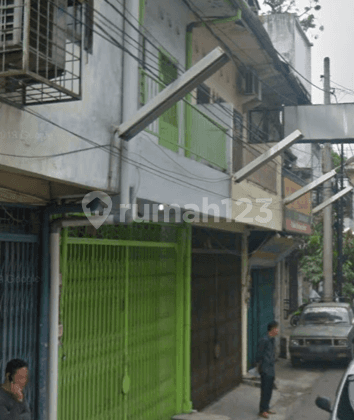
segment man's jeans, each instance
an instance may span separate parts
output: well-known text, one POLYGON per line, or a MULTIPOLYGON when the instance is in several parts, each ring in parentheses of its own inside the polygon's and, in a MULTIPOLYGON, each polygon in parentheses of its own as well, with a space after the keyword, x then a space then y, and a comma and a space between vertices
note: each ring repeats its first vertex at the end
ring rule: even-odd
POLYGON ((269 405, 271 398, 273 389, 274 377, 275 376, 270 376, 263 373, 261 375, 261 394, 260 409, 260 413, 266 412, 270 409, 269 405))

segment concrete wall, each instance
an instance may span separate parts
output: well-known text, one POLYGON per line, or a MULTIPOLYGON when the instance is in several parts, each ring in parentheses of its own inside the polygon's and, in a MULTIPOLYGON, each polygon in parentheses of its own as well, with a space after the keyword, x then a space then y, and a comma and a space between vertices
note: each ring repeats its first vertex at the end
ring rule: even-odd
POLYGON ((310 144, 303 144, 299 143, 294 145, 289 149, 297 156, 296 166, 300 168, 311 168, 312 166, 312 145, 310 144))
MULTIPOLYGON (((229 202, 230 192, 230 180, 228 175, 205 164, 186 157, 183 147, 185 145, 184 104, 181 100, 178 104, 179 127, 179 151, 175 152, 160 145, 157 136, 144 131, 131 141, 131 158, 138 162, 139 167, 131 169, 131 185, 134 189, 134 195, 140 198, 167 204, 173 204, 183 207, 194 208, 204 213, 207 208, 207 204, 217 206, 220 217, 230 216, 229 202), (222 202, 227 199, 227 203, 222 202)), ((184 71, 186 62, 186 28, 188 23, 193 20, 188 9, 181 1, 165 0, 159 0, 152 2, 148 1, 145 8, 144 25, 147 30, 145 35, 154 44, 147 42, 146 62, 154 75, 158 75, 158 59, 159 49, 176 61, 180 75, 184 71)), ((224 105, 229 109, 226 114, 215 107, 203 107, 202 112, 208 115, 225 128, 232 126, 232 111, 229 105, 224 105)), ((228 136, 227 149, 231 158, 231 140, 228 136)), ((206 213, 213 214, 213 209, 208 209, 206 213)))
MULTIPOLYGON (((249 99, 245 96, 239 95, 237 83, 238 71, 233 62, 229 62, 204 83, 211 89, 211 94, 216 93, 227 102, 231 104, 241 113, 243 113, 242 107, 249 99)), ((193 29, 193 63, 195 63, 201 59, 219 45, 218 42, 206 28, 198 27, 193 29)))
MULTIPOLYGON (((118 48, 94 33, 92 54, 83 53, 82 72, 82 100, 68 103, 45 105, 31 107, 30 110, 40 114, 57 125, 95 142, 101 145, 110 145, 112 138, 112 125, 120 123, 121 77, 121 70, 122 50, 118 48)), ((6 105, 0 105, 0 121, 1 127, 0 148, 3 153, 28 156, 35 155, 49 155, 67 152, 92 146, 88 142, 34 116, 6 105)), ((27 171, 32 175, 52 179, 60 179, 66 182, 104 190, 108 190, 109 153, 97 149, 60 157, 37 159, 12 158, 0 156, 0 169, 12 168, 27 171)), ((103 0, 95 0, 95 8, 104 15, 113 18, 116 25, 122 28, 122 18, 103 0)), ((115 172, 112 181, 112 190, 117 191, 118 185, 118 157, 114 156, 114 163, 115 172)), ((121 42, 120 36, 115 35, 117 41, 121 42)))
POLYGON ((281 198, 281 158, 279 157, 274 159, 277 169, 276 175, 277 177, 277 194, 271 192, 261 188, 247 179, 239 183, 233 183, 232 188, 232 197, 234 201, 233 206, 233 218, 237 218, 239 222, 270 229, 280 231, 282 230, 283 208, 281 198), (272 200, 266 210, 262 209, 263 204, 259 201, 263 199, 268 199, 272 200), (267 221, 267 212, 269 212, 269 217, 267 221), (239 201, 243 202, 238 205, 239 201), (245 200, 249 200, 248 204, 245 200))
MULTIPOLYGON (((244 181, 239 184, 232 184, 232 197, 233 201, 232 218, 238 217, 241 222, 272 229, 282 230, 282 212, 280 203, 281 193, 281 161, 277 159, 259 170, 244 181), (272 204, 268 207, 272 212, 272 218, 269 222, 263 223, 257 222, 256 217, 266 217, 265 213, 260 212, 261 204, 255 201, 262 198, 272 198, 272 204), (249 213, 246 208, 247 204, 237 205, 237 200, 243 198, 250 199, 252 208, 249 213), (241 216, 244 212, 245 217, 241 216), (247 222, 242 219, 246 218, 247 222)), ((207 80, 205 83, 211 90, 211 94, 216 93, 233 106, 239 113, 243 115, 243 124, 247 127, 247 114, 244 110, 244 106, 249 99, 239 93, 237 83, 238 73, 237 69, 233 63, 229 63, 207 80)), ((193 28, 193 63, 199 60, 219 44, 206 28, 193 28)), ((267 150, 271 145, 267 146, 261 145, 245 145, 242 152, 244 165, 253 160, 261 153, 267 150)), ((247 144, 247 131, 244 129, 243 140, 247 144)))
POLYGON ((302 29, 298 19, 293 16, 295 27, 295 48, 294 67, 303 77, 297 74, 297 76, 302 84, 304 85, 307 91, 311 94, 311 84, 308 82, 311 81, 311 45, 306 35, 302 29))
MULTIPOLYGON (((90 189, 119 192, 120 172, 119 148, 123 147, 124 198, 131 186, 134 196, 168 204, 177 204, 184 207, 188 204, 196 205, 203 212, 206 203, 218 205, 220 217, 231 216, 230 195, 234 199, 246 197, 259 198, 272 197, 274 206, 272 221, 259 226, 281 230, 281 212, 279 206, 279 194, 271 194, 255 184, 247 181, 231 188, 230 176, 232 149, 231 139, 232 117, 232 105, 242 113, 243 100, 238 93, 236 83, 237 71, 231 62, 205 82, 230 104, 223 104, 227 109, 226 113, 217 107, 202 112, 219 113, 218 123, 228 129, 228 174, 185 157, 183 147, 176 153, 159 145, 157 137, 143 132, 126 144, 120 143, 113 133, 113 125, 118 125, 136 112, 139 107, 139 64, 129 54, 125 54, 123 67, 122 50, 108 42, 95 32, 93 42, 93 54, 83 53, 82 72, 82 101, 39 106, 30 108, 55 124, 44 121, 38 117, 5 105, 0 105, 0 120, 1 128, 0 145, 2 153, 25 156, 58 154, 91 147, 90 140, 100 145, 113 146, 114 154, 112 160, 106 150, 98 149, 57 157, 36 159, 14 158, 0 156, 0 170, 22 171, 32 176, 81 186, 90 189), (124 96, 122 109, 122 77, 124 77, 124 96), (111 186, 108 177, 110 169, 112 173, 111 186)), ((144 24, 148 31, 146 35, 154 46, 160 46, 176 60, 180 68, 180 75, 184 70, 186 59, 186 25, 194 19, 182 1, 160 0, 146 2, 144 24)), ((215 47, 218 43, 201 27, 193 32, 194 61, 198 60, 215 47)), ((113 21, 118 27, 123 28, 123 19, 103 0, 95 0, 95 9, 113 21)), ((147 62, 158 68, 157 49, 147 42, 147 62)), ((184 104, 179 102, 180 146, 184 146, 184 104)), ((139 0, 132 0, 127 3, 130 11, 138 20, 139 0)), ((141 53, 129 37, 128 52, 141 57, 141 53)), ((247 217, 265 217, 266 213, 260 213, 261 204, 254 203, 254 214, 247 217)), ((124 29, 138 39, 137 33, 127 22, 124 29)), ((236 215, 240 215, 243 206, 236 206, 236 215)), ((137 25, 133 17, 128 15, 130 21, 137 25)), ((121 43, 122 39, 115 34, 116 40, 121 43)), ((278 188, 281 189, 281 182, 277 182, 278 188)))
POLYGON ((278 14, 262 16, 262 20, 265 28, 268 33, 275 48, 296 71, 290 69, 293 73, 305 87, 309 94, 311 94, 311 85, 304 78, 310 81, 311 79, 311 44, 303 31, 294 14, 285 14, 278 14), (303 77, 299 76, 298 71, 303 77))

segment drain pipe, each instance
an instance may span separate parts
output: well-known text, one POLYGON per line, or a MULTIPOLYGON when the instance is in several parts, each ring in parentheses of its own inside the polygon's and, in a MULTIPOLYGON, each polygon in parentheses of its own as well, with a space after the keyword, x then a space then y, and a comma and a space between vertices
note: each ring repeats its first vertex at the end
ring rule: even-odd
MULTIPOLYGON (((126 42, 126 37, 133 39, 139 46, 139 35, 134 27, 130 23, 126 24, 126 15, 139 16, 139 12, 141 7, 140 0, 130 0, 124 2, 124 21, 123 19, 124 31, 123 42, 125 47, 130 50, 130 54, 123 52, 122 63, 122 79, 121 106, 120 122, 127 121, 136 114, 139 108, 139 65, 131 54, 138 56, 141 54, 138 47, 133 47, 126 42)), ((133 140, 129 141, 120 139, 120 200, 121 204, 132 205, 131 198, 131 172, 131 162, 129 162, 130 154, 135 146, 133 140)), ((117 132, 114 133, 117 137, 117 132)))
MULTIPOLYGON (((50 290, 49 313, 49 344, 48 395, 49 399, 48 402, 49 420, 57 420, 58 394, 58 364, 59 328, 59 303, 60 281, 60 236, 62 228, 68 227, 91 226, 90 220, 102 220, 101 217, 92 217, 91 219, 73 218, 68 219, 66 218, 57 219, 51 223, 50 242, 50 290)), ((104 224, 115 225, 122 223, 120 214, 109 215, 104 224)), ((131 223, 132 219, 128 211, 128 220, 124 223, 131 223)))

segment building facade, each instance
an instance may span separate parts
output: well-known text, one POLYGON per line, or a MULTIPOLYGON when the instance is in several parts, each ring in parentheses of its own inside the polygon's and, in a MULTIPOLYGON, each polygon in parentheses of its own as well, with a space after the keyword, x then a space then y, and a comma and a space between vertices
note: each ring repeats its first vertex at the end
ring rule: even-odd
POLYGON ((16 356, 26 358, 39 380, 39 389, 30 388, 30 405, 39 420, 48 419, 93 418, 104 411, 108 417, 158 419, 202 408, 241 382, 242 376, 253 363, 255 344, 265 331, 267 321, 280 316, 280 263, 295 245, 291 239, 284 238, 282 159, 280 155, 238 183, 232 176, 283 138, 281 108, 284 101, 306 104, 308 100, 307 92, 278 56, 256 12, 258 3, 202 1, 154 1, 134 0, 112 3, 103 0, 56 2, 53 10, 41 2, 24 10, 23 26, 37 37, 21 44, 15 39, 0 41, 7 52, 2 54, 0 119, 2 127, 0 165, 1 176, 0 199, 3 212, 1 246, 4 250, 1 265, 5 303, 0 307, 4 318, 12 302, 10 275, 20 269, 32 274, 16 292, 19 296, 31 288, 31 327, 40 344, 29 353, 21 350, 26 338, 5 340, 15 319, 21 332, 28 329, 27 312, 12 311, 2 332, 3 360, 16 356), (54 249, 48 250, 54 222, 61 215, 65 220, 82 211, 81 201, 87 192, 103 191, 112 197, 114 213, 123 205, 132 206, 133 223, 94 229, 79 225, 63 229, 61 236, 60 270, 59 337, 52 339, 48 318, 53 308, 47 299, 54 282, 49 261, 54 249), (120 125, 134 118, 141 109, 218 46, 230 55, 230 61, 128 141, 119 136, 120 125), (59 392, 55 407, 47 405, 48 361, 60 346, 57 362, 58 380, 49 387, 59 392), (66 54, 44 54, 40 42, 44 39, 66 54), (51 25, 58 30, 41 33, 46 13, 51 25), (79 396, 74 396, 79 382, 85 384, 79 396), (107 391, 98 397, 94 384, 107 391), (19 60, 16 48, 25 52, 23 61, 19 60), (33 308, 39 304, 41 310, 36 318, 33 308), (196 12, 203 8, 202 22, 196 12))

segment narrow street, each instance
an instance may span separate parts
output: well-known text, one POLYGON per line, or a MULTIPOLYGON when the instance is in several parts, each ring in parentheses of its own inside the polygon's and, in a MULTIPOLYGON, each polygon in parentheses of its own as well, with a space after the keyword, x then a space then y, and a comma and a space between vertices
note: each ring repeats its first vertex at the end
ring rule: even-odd
MULTIPOLYGON (((273 393, 271 407, 277 414, 270 416, 270 420, 298 420, 306 419, 317 420, 328 419, 329 415, 314 404, 317 396, 329 397, 334 402, 334 395, 340 380, 346 368, 346 364, 339 364, 316 362, 318 363, 307 363, 297 368, 292 367, 290 360, 279 358, 276 363, 276 388, 273 393)), ((260 395, 260 389, 255 380, 249 379, 203 410, 202 414, 212 416, 206 417, 214 420, 218 419, 241 420, 254 420, 258 418, 258 407, 260 395)), ((190 419, 199 417, 182 417, 177 419, 190 419)))
POLYGON ((318 362, 305 364, 303 368, 313 371, 323 372, 320 376, 314 383, 311 388, 305 392, 303 396, 301 396, 291 408, 287 415, 286 420, 320 420, 329 418, 329 414, 317 407, 315 403, 317 396, 323 396, 331 399, 332 404, 334 403, 335 395, 338 385, 346 368, 345 364, 322 363, 318 362))

